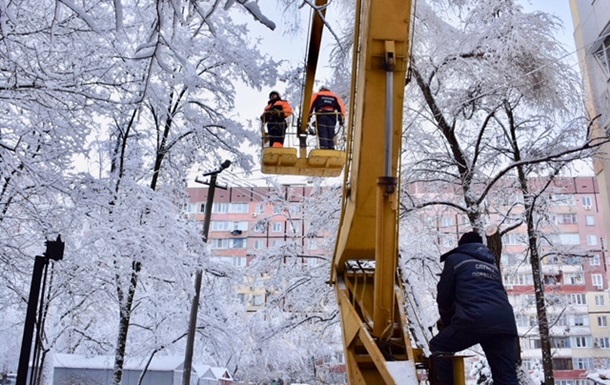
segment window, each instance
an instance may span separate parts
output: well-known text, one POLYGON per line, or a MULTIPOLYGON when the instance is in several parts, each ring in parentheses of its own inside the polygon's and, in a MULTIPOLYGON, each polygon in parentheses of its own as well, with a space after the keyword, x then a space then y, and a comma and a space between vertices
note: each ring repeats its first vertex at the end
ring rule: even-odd
POLYGON ((588 215, 585 217, 586 221, 586 226, 595 226, 595 217, 592 215, 588 215))
POLYGON ((533 277, 529 274, 508 274, 504 276, 505 285, 510 286, 529 286, 533 285, 533 277))
POLYGON ((294 220, 286 223, 289 225, 290 232, 299 235, 297 234, 301 234, 301 223, 298 221, 294 220))
POLYGON ((216 249, 227 249, 229 245, 229 241, 228 239, 218 238, 213 238, 215 239, 211 239, 210 242, 211 248, 216 249))
POLYGON ((601 264, 601 260, 600 256, 596 254, 597 255, 593 255, 590 260, 590 266, 598 266, 601 264))
POLYGON ((604 295, 595 295, 595 305, 598 306, 604 306, 605 302, 605 298, 604 295))
POLYGON ((560 214, 555 217, 555 220, 556 224, 576 224, 577 222, 577 218, 576 214, 560 214))
POLYGON ((228 229, 228 222, 222 221, 211 221, 210 228, 211 231, 227 231, 228 229))
POLYGON ((553 348, 569 348, 570 346, 570 339, 567 337, 551 337, 551 343, 553 348))
POLYGON ((593 358, 573 358, 573 365, 574 369, 592 369, 593 367, 593 358))
POLYGON ((228 213, 229 211, 229 203, 214 203, 212 207, 212 212, 215 213, 228 213))
POLYGON ((264 295, 253 295, 252 298, 252 305, 257 306, 262 306, 264 303, 264 295))
POLYGON ((553 357, 552 362, 553 369, 558 370, 572 370, 573 364, 572 360, 568 358, 554 358, 553 357))
POLYGON ((246 295, 243 293, 238 293, 238 299, 241 304, 245 304, 246 302, 246 295))
POLYGON ((246 247, 246 238, 234 238, 230 240, 230 248, 233 249, 245 249, 246 247))
POLYGON ((589 320, 588 315, 578 314, 571 316, 572 323, 571 321, 571 326, 588 326, 589 324, 589 320))
POLYGON ((274 222, 272 225, 272 232, 282 232, 283 230, 283 223, 281 222, 274 222))
POLYGON ((589 196, 585 196, 583 197, 582 198, 582 202, 584 207, 587 208, 591 208, 592 206, 592 198, 589 196))
POLYGON ((248 213, 249 211, 249 204, 247 203, 231 203, 229 207, 228 212, 233 213, 248 213))
POLYGON ((289 211, 292 216, 298 216, 299 213, 300 215, 301 206, 297 204, 291 204, 289 207, 289 211))
POLYGON ((519 255, 507 253, 502 253, 502 262, 504 266, 514 266, 518 265, 523 262, 524 258, 522 255, 519 255))
POLYGON ((580 237, 578 233, 562 233, 564 234, 559 234, 559 240, 562 245, 579 245, 580 243, 580 237))
POLYGON ((568 294, 568 302, 572 304, 573 305, 586 305, 587 303, 587 296, 586 298, 584 294, 568 294))
POLYGON ((232 263, 234 267, 246 267, 247 265, 247 257, 233 257, 232 263))
POLYGON ((454 226, 454 217, 452 216, 442 216, 441 221, 441 227, 449 227, 454 226))
POLYGON ((568 205, 575 205, 575 198, 573 194, 553 194, 551 197, 551 201, 557 205, 563 206, 568 205))
POLYGON ((205 203, 201 203, 199 207, 199 212, 203 213, 204 211, 205 213, 205 203))
POLYGON ((522 239, 521 235, 514 233, 507 233, 509 234, 505 234, 502 238, 502 241, 504 245, 522 245, 526 243, 522 240, 522 239))
POLYGON ((259 214, 263 214, 265 210, 265 206, 263 204, 259 204, 256 209, 256 213, 259 214))
POLYGON ((531 338, 533 339, 529 339, 529 345, 530 349, 539 349, 541 348, 541 344, 540 339, 535 339, 531 338))
POLYGON ((232 222, 232 226, 231 230, 236 230, 247 231, 248 229, 248 222, 246 221, 238 221, 240 222, 234 221, 236 222, 232 222))
POLYGON ((603 275, 601 274, 592 274, 591 277, 593 286, 598 287, 596 288, 602 289, 604 288, 603 277, 603 275))
POLYGON ((598 243, 598 239, 596 235, 590 234, 588 235, 587 236, 587 241, 588 245, 593 246, 597 245, 598 243))
POLYGON ((257 239, 254 246, 256 250, 264 249, 266 245, 266 244, 265 240, 259 239, 257 239))
POLYGON ((584 277, 582 273, 566 273, 564 276, 564 284, 569 285, 580 285, 584 284, 584 277))
POLYGON ((597 320, 598 326, 603 327, 607 327, 608 325, 607 316, 597 316, 597 320))
POLYGON ((594 347, 597 347, 606 349, 610 348, 610 338, 606 337, 602 337, 604 338, 596 338, 596 345, 598 345, 594 347))
POLYGON ((311 250, 316 250, 318 248, 317 241, 313 239, 312 238, 309 242, 308 249, 311 250))
POLYGON ((563 314, 554 320, 552 320, 551 325, 554 326, 568 326, 569 324, 568 320, 565 314, 563 314))
POLYGON ((577 337, 572 337, 572 347, 575 348, 585 348, 589 346, 589 338, 585 336, 575 336, 577 337))
POLYGON ((516 317, 516 323, 518 327, 529 327, 530 325, 529 320, 529 316, 521 314, 517 314, 516 317))

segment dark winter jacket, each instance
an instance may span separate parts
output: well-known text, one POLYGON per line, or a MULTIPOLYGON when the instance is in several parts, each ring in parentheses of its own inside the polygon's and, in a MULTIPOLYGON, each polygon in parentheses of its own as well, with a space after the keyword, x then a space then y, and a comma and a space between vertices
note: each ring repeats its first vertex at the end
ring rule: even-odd
POLYGON ((494 256, 487 247, 479 243, 469 243, 458 247, 440 257, 444 265, 440 280, 437 286, 438 291, 437 302, 441 319, 446 326, 450 324, 460 329, 471 329, 483 334, 503 334, 518 335, 513 311, 502 283, 501 275, 496 265, 494 256))

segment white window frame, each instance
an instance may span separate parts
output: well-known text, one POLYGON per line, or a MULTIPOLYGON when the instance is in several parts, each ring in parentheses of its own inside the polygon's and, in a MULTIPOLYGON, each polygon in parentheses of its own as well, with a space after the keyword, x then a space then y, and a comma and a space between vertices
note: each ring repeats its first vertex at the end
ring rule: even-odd
POLYGON ((598 306, 604 306, 605 304, 605 296, 602 294, 597 294, 599 295, 595 295, 595 305, 598 306))
POLYGON ((594 254, 589 261, 590 266, 600 266, 601 264, 601 259, 600 255, 596 254, 594 254))
POLYGON ((318 249, 318 244, 317 240, 314 239, 310 239, 309 241, 308 250, 314 250, 318 249))
POLYGON ((581 305, 586 305, 586 298, 585 294, 568 294, 568 299, 570 304, 581 305))
POLYGON ((232 263, 234 267, 246 267, 247 265, 247 257, 243 256, 234 256, 232 259, 232 263))
POLYGON ((567 225, 568 224, 576 224, 578 223, 577 216, 575 213, 567 213, 563 214, 559 214, 555 216, 555 223, 558 224, 563 224, 567 225))
POLYGON ((560 244, 565 245, 580 245, 580 237, 579 233, 562 233, 558 235, 560 243, 560 244))
POLYGON ((271 231, 275 233, 278 233, 283 232, 283 222, 272 222, 271 231))
POLYGON ((592 285, 598 288, 598 289, 602 289, 605 287, 604 282, 603 275, 601 274, 596 274, 598 273, 594 274, 591 274, 592 285))
POLYGON ((586 222, 586 226, 595 226, 596 221, 595 220, 595 216, 591 215, 586 215, 585 218, 586 222))
POLYGON ((575 205, 575 198, 574 194, 552 194, 551 197, 551 201, 557 205, 560 206, 571 206, 575 205))
POLYGON ((585 336, 575 336, 573 337, 572 338, 572 342, 571 347, 574 348, 585 348, 589 347, 588 338, 585 336))
POLYGON ((564 274, 564 284, 567 285, 583 285, 584 283, 584 277, 583 273, 568 273, 564 274))
POLYGON ((229 205, 228 212, 231 213, 248 213, 249 211, 249 204, 246 202, 237 202, 235 203, 230 203, 229 205))
POLYGON ((441 227, 451 227, 455 226, 454 220, 454 216, 452 215, 445 215, 441 217, 441 227))
POLYGON ((597 316, 597 322, 598 326, 604 328, 608 327, 608 323, 607 316, 603 315, 605 316, 597 316))
POLYGON ((584 369, 589 369, 593 368, 593 359, 591 358, 573 358, 573 369, 577 370, 584 369))
POLYGON ((599 348, 608 349, 610 348, 610 338, 608 337, 602 337, 595 339, 597 340, 596 342, 599 348))
POLYGON ((263 295, 258 294, 256 295, 252 295, 252 305, 255 306, 263 306, 265 302, 265 296, 263 295))
POLYGON ((582 199, 583 206, 586 207, 591 208, 593 204, 593 201, 591 197, 589 196, 583 196, 582 199))
POLYGON ((212 209, 212 213, 228 213, 229 211, 229 203, 213 203, 212 209))

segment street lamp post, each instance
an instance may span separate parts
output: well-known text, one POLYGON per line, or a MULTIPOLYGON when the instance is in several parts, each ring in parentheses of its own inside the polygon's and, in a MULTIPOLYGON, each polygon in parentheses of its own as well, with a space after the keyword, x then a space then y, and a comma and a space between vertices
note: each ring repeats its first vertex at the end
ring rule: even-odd
MULTIPOLYGON (((199 267, 195 273, 194 285, 195 293, 193 298, 190 316, 185 355, 183 375, 183 385, 190 385, 191 372, 192 368, 192 361, 194 346, 194 340, 196 328, 202 278, 202 271, 199 267)), ((197 177, 195 180, 196 182, 209 185, 207 200, 205 210, 202 235, 204 242, 208 243, 208 235, 215 191, 216 187, 224 189, 227 188, 216 184, 218 174, 231 165, 231 161, 225 160, 221 165, 219 169, 206 173, 202 176, 210 176, 210 182, 200 181, 197 177)))
MULTIPOLYGON (((46 251, 42 256, 36 256, 34 266, 31 283, 24 328, 16 382, 17 385, 25 385, 27 382, 29 361, 31 353, 31 347, 34 330, 37 318, 42 316, 42 311, 37 314, 36 309, 38 305, 42 285, 43 293, 46 285, 46 273, 49 260, 59 261, 63 259, 64 249, 65 246, 59 235, 56 241, 45 241, 46 251)), ((42 336, 41 323, 38 323, 37 337, 42 336)), ((42 308, 44 297, 40 301, 40 310, 42 308)), ((37 362, 33 362, 32 368, 36 367, 37 362)), ((32 369, 32 378, 35 372, 32 369)))

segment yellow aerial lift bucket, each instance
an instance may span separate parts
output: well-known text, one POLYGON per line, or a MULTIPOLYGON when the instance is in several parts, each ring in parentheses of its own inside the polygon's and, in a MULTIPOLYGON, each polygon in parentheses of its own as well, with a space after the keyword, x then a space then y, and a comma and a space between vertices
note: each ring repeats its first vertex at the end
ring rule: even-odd
MULTIPOLYGON (((286 132, 285 145, 279 147, 277 142, 273 147, 268 145, 267 134, 263 132, 263 141, 261 169, 262 173, 267 174, 304 176, 331 177, 336 177, 340 175, 346 163, 346 155, 345 151, 334 149, 323 149, 317 148, 317 140, 314 146, 311 140, 307 144, 307 137, 301 134, 298 137, 301 144, 298 148, 289 144, 294 141, 294 139, 297 135, 293 132, 286 132)), ((337 137, 337 145, 341 146, 344 142, 341 138, 344 131, 342 129, 337 137)))

